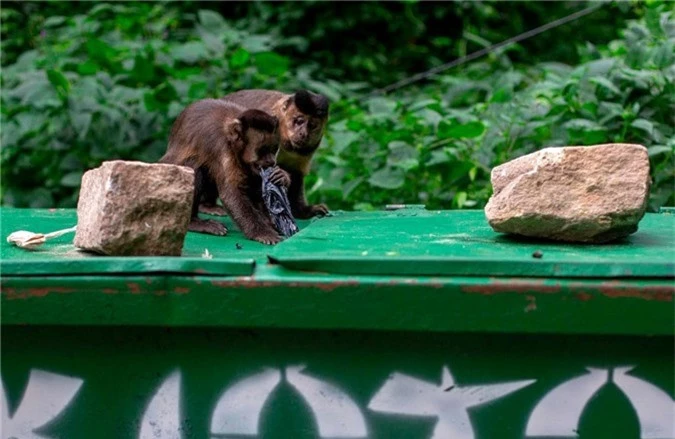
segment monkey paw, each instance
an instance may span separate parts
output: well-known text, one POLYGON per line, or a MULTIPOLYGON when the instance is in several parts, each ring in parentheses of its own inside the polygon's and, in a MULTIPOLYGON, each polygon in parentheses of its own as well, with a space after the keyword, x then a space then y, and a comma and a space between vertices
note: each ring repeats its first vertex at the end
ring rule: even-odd
POLYGON ((328 207, 325 204, 321 203, 323 204, 319 204, 313 205, 309 207, 312 214, 312 216, 324 216, 328 215, 329 211, 328 207))
POLYGON ((193 218, 188 226, 188 230, 195 232, 209 234, 213 235, 222 236, 226 235, 228 231, 224 224, 214 220, 206 220, 195 218, 193 218))
POLYGON ((220 206, 213 204, 200 204, 199 207, 199 212, 205 214, 217 216, 225 216, 226 212, 224 208, 220 206))
POLYGON ((281 241, 281 237, 278 234, 274 233, 261 233, 263 234, 256 235, 250 238, 253 240, 261 243, 267 245, 273 245, 278 243, 281 241))
POLYGON ((270 176, 270 180, 273 184, 287 188, 290 186, 291 180, 290 174, 279 167, 275 166, 270 176))
POLYGON ((294 217, 300 219, 308 219, 317 216, 324 216, 328 215, 329 211, 328 207, 324 204, 317 204, 315 205, 310 205, 296 211, 292 213, 294 217))

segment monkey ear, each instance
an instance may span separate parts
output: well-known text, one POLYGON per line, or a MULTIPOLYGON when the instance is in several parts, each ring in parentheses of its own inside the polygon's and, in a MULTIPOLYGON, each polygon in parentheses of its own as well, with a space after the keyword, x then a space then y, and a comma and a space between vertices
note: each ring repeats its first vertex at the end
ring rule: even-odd
POLYGON ((288 109, 293 102, 293 96, 291 96, 284 100, 284 101, 282 105, 282 111, 284 111, 288 110, 288 109))
POLYGON ((238 146, 243 138, 247 128, 239 119, 226 120, 224 128, 225 134, 228 140, 230 145, 234 145, 238 146))

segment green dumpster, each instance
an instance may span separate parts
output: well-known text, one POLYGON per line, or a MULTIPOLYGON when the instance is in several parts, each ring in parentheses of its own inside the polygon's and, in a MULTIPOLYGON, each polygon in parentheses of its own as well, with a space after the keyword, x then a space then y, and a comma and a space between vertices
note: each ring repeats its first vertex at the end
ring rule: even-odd
POLYGON ((2 438, 172 438, 500 438, 675 438, 674 367, 675 215, 668 211, 645 215, 636 234, 610 245, 575 245, 516 239, 491 231, 481 211, 429 211, 416 208, 364 213, 338 212, 332 217, 302 222, 300 233, 272 248, 245 239, 232 226, 226 238, 188 233, 182 258, 111 258, 86 255, 72 248, 72 235, 61 237, 32 252, 12 247, 3 240, 14 230, 48 232, 76 224, 76 212, 71 209, 34 210, 2 208, 2 358, 2 438))

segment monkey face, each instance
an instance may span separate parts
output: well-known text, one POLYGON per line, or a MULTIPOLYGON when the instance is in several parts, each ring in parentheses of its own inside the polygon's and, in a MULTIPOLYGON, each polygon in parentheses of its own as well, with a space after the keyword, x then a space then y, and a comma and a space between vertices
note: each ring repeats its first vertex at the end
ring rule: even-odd
POLYGON ((307 149, 314 150, 316 146, 320 142, 323 135, 326 123, 326 119, 319 118, 314 116, 310 116, 295 109, 295 111, 289 111, 283 121, 283 128, 287 142, 286 146, 295 151, 300 152, 307 149))
POLYGON ((290 150, 301 154, 313 152, 318 145, 324 133, 328 115, 328 101, 324 96, 312 93, 305 90, 301 90, 296 93, 287 99, 283 107, 283 114, 280 125, 281 135, 284 142, 284 147, 290 150))
POLYGON ((241 161, 254 173, 259 173, 261 169, 276 165, 276 155, 278 151, 280 139, 278 127, 278 119, 260 110, 247 110, 238 119, 239 123, 237 127, 241 131, 239 137, 244 145, 239 149, 241 161))
POLYGON ((247 136, 247 145, 242 155, 242 160, 250 169, 253 173, 257 174, 263 169, 276 165, 276 157, 279 146, 279 139, 278 132, 272 133, 267 133, 252 129, 249 129, 247 136))

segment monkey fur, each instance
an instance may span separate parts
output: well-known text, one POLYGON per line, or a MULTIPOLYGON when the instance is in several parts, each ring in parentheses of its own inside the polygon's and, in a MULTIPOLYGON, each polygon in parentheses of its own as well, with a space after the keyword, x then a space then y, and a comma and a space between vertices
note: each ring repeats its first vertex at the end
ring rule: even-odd
MULTIPOLYGON (((277 157, 277 165, 288 174, 284 175, 276 175, 276 181, 288 187, 288 195, 294 217, 304 219, 319 215, 325 215, 329 212, 327 206, 323 204, 307 205, 304 187, 304 179, 309 172, 312 158, 319 145, 325 131, 329 110, 329 102, 325 96, 305 90, 300 90, 293 94, 288 94, 277 91, 253 89, 254 90, 243 90, 226 95, 223 100, 241 105, 246 108, 261 110, 279 118, 280 148, 277 157)), ((215 197, 205 197, 205 202, 200 209, 204 213, 219 213, 217 208, 214 209, 215 197)))
POLYGON ((189 230, 208 234, 225 235, 228 231, 223 224, 214 220, 205 220, 198 217, 199 202, 202 196, 213 197, 218 196, 227 212, 247 238, 266 244, 275 244, 281 240, 266 210, 262 196, 260 170, 274 166, 279 144, 278 118, 260 110, 248 109, 233 103, 215 99, 204 99, 191 104, 181 113, 172 126, 167 151, 159 162, 191 167, 195 172, 195 189, 189 230))

